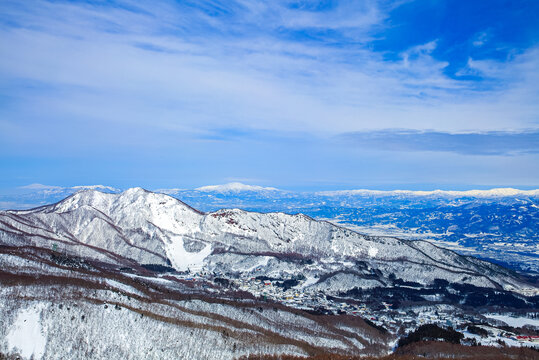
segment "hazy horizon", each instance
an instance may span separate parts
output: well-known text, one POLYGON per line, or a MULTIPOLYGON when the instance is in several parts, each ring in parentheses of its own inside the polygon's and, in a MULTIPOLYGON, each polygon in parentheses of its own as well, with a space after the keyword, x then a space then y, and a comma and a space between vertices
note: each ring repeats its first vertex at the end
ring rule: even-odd
POLYGON ((254 182, 230 181, 217 184, 202 184, 191 186, 183 186, 151 187, 134 184, 123 186, 116 186, 108 184, 72 184, 63 186, 59 185, 50 185, 38 183, 27 184, 25 185, 0 189, 0 195, 14 192, 54 190, 71 189, 88 189, 93 188, 123 191, 127 189, 140 187, 150 191, 171 190, 197 190, 201 188, 212 187, 220 187, 235 184, 242 185, 248 187, 259 187, 263 189, 271 189, 284 191, 301 192, 317 192, 330 191, 353 190, 386 191, 433 191, 437 190, 446 191, 461 191, 482 190, 505 189, 528 190, 538 190, 539 186, 529 185, 521 185, 517 186, 505 185, 480 185, 458 184, 440 186, 436 184, 384 184, 360 185, 356 186, 350 185, 320 185, 306 186, 302 185, 283 187, 275 186, 271 184, 262 184, 254 182))

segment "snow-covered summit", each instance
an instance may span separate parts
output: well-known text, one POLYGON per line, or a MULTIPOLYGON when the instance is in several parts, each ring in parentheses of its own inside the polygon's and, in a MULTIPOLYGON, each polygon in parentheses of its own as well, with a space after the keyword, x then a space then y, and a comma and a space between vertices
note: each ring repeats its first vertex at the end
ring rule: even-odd
POLYGON ((116 218, 123 218, 147 216, 144 220, 146 221, 159 222, 164 218, 172 215, 177 212, 199 212, 181 201, 165 194, 155 193, 139 187, 135 187, 126 190, 119 194, 104 192, 93 189, 85 189, 79 191, 53 206, 38 208, 59 213, 71 211, 84 206, 88 206, 97 210, 108 216, 116 218))
POLYGON ((328 191, 318 192, 317 195, 328 196, 352 196, 356 195, 361 196, 428 196, 451 197, 475 197, 479 198, 484 197, 507 197, 524 196, 539 197, 539 189, 531 190, 523 190, 511 188, 494 188, 487 190, 476 190, 458 191, 442 190, 424 191, 396 190, 386 191, 362 189, 352 190, 328 191))
POLYGON ((194 190, 205 192, 231 193, 240 192, 244 192, 248 191, 253 192, 276 191, 279 191, 279 189, 272 187, 265 187, 254 185, 249 185, 238 182, 232 182, 227 184, 217 185, 212 185, 199 187, 194 190))
POLYGON ((70 188, 72 189, 79 190, 94 190, 105 191, 116 192, 120 192, 121 190, 110 186, 98 185, 82 185, 78 186, 74 186, 70 188))

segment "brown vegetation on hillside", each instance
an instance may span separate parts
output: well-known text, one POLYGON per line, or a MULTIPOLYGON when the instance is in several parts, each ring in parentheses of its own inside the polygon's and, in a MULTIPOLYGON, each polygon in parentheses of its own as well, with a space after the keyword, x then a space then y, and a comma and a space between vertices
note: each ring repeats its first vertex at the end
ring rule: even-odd
POLYGON ((355 346, 351 338, 362 344, 364 353, 377 354, 379 350, 376 344, 385 342, 386 335, 365 323, 362 319, 346 315, 338 316, 315 315, 274 302, 257 300, 251 296, 246 297, 242 292, 226 291, 219 294, 205 292, 199 285, 194 287, 173 277, 166 277, 170 281, 178 283, 178 287, 165 286, 150 279, 152 274, 145 271, 141 273, 148 278, 131 278, 107 264, 92 262, 90 266, 76 266, 75 261, 63 261, 59 263, 51 260, 51 250, 32 247, 21 248, 11 247, 0 247, 0 253, 6 253, 40 264, 45 264, 48 269, 60 269, 64 272, 45 271, 41 267, 38 272, 9 266, 0 271, 0 286, 14 287, 10 297, 28 300, 65 301, 82 301, 98 305, 109 305, 127 309, 142 316, 183 327, 213 331, 242 343, 252 343, 254 340, 245 336, 245 330, 250 330, 257 334, 256 343, 279 345, 292 345, 313 356, 325 353, 330 350, 321 345, 294 338, 249 322, 240 321, 231 316, 191 309, 181 306, 178 301, 200 300, 208 304, 228 305, 245 312, 257 313, 282 311, 306 318, 320 325, 325 332, 321 335, 318 330, 297 325, 297 330, 306 335, 315 336, 324 336, 349 344, 351 350, 355 346), (168 308, 172 315, 176 311, 209 319, 209 323, 199 323, 179 319, 164 313, 160 309, 168 308), (125 300, 105 300, 95 291, 108 290, 125 295, 125 300), (133 293, 112 287, 105 282, 108 278, 131 287, 139 293, 133 293), (27 287, 38 286, 41 290, 30 294, 19 294, 15 289, 20 286, 27 287), (340 328, 340 326, 347 326, 361 332, 362 336, 340 328), (367 342, 363 336, 371 340, 367 342))
POLYGON ((416 343, 397 349, 396 353, 387 356, 377 357, 349 356, 331 353, 319 354, 314 356, 306 357, 287 355, 253 355, 246 357, 241 357, 237 360, 417 360, 422 359, 453 360, 457 359, 476 360, 535 360, 539 359, 539 351, 534 349, 509 347, 500 348, 483 346, 473 346, 473 347, 442 342, 433 342, 422 342, 416 343))

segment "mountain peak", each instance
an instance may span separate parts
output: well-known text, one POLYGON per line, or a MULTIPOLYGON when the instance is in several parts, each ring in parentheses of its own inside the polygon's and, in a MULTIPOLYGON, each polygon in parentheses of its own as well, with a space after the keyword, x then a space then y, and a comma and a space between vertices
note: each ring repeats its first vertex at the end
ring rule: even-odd
POLYGON ((227 184, 217 185, 212 185, 200 187, 194 190, 205 192, 219 192, 223 193, 236 192, 252 191, 250 192, 273 191, 279 191, 279 189, 271 187, 265 187, 254 185, 249 185, 238 182, 232 182, 227 184))
POLYGON ((94 190, 110 192, 120 192, 120 190, 116 188, 110 186, 100 185, 80 185, 78 186, 72 186, 71 189, 76 190, 94 190))
POLYGON ((132 194, 137 195, 141 195, 150 193, 151 192, 147 190, 142 188, 143 187, 132 187, 134 188, 130 188, 124 191, 122 194, 126 195, 130 195, 132 194))

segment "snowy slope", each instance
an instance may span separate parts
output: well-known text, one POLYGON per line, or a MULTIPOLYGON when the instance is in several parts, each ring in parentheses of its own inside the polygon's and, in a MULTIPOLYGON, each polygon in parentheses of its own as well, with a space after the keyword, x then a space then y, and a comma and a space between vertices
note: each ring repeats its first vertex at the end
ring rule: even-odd
POLYGON ((31 359, 233 359, 251 354, 276 354, 313 355, 329 351, 342 353, 380 354, 387 353, 390 337, 367 325, 359 318, 320 318, 290 308, 212 293, 190 287, 181 282, 153 276, 144 277, 112 270, 102 264, 92 264, 86 269, 46 261, 50 252, 21 248, 8 254, 0 249, 0 357, 31 359), (341 325, 350 328, 348 332, 340 331, 341 325))

